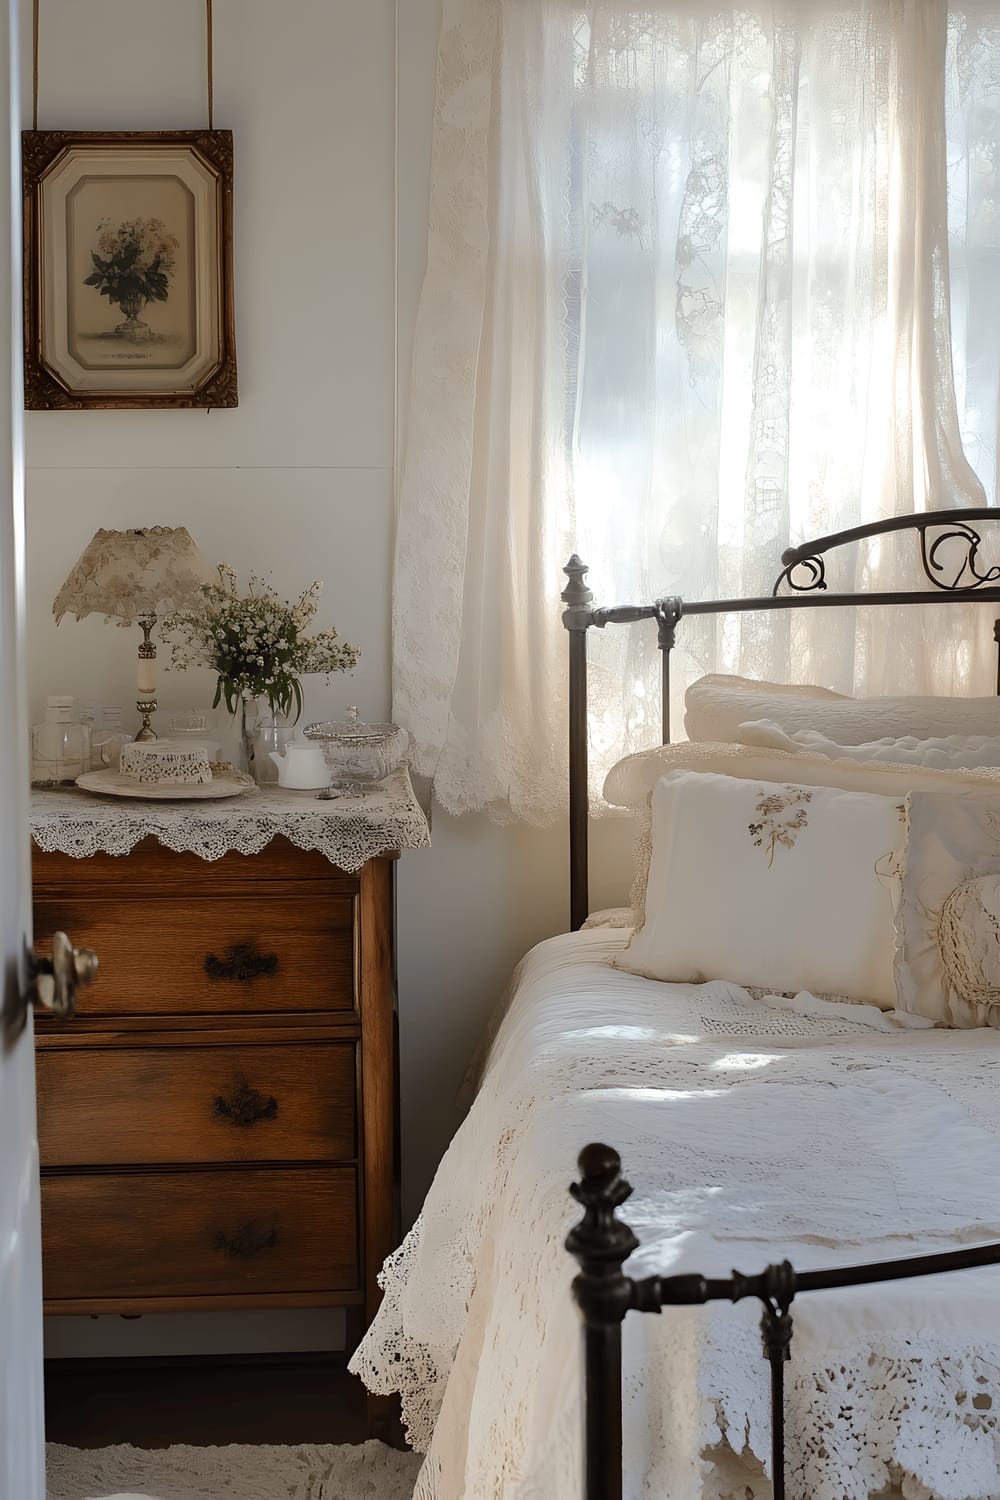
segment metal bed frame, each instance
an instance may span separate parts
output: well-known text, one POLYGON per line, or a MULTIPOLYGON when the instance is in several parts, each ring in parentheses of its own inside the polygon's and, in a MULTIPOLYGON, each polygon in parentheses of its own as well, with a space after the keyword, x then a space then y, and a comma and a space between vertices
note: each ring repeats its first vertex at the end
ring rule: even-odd
MULTIPOLYGON (((576 554, 567 562, 563 622, 569 633, 569 739, 571 928, 576 931, 588 915, 587 631, 613 624, 656 620, 662 667, 662 743, 670 742, 670 658, 682 617, 799 608, 975 602, 1000 604, 1000 566, 980 567, 981 534, 970 522, 1000 521, 1000 508, 968 508, 899 517, 839 532, 786 550, 770 597, 689 602, 676 597, 661 598, 648 605, 597 607, 584 579, 588 569, 576 554), (922 565, 930 590, 864 593, 827 593, 825 555, 840 547, 899 530, 918 533, 922 565)), ((784 1500, 784 1364, 790 1359, 792 1336, 791 1305, 798 1294, 932 1275, 1000 1263, 1000 1242, 950 1252, 798 1274, 787 1260, 758 1274, 711 1278, 690 1274, 632 1279, 622 1269, 639 1240, 616 1212, 633 1191, 621 1175, 620 1156, 608 1145, 590 1144, 579 1156, 580 1181, 569 1190, 585 1212, 565 1243, 580 1265, 572 1289, 583 1320, 585 1372, 585 1500, 622 1500, 621 1324, 629 1310, 658 1314, 666 1307, 757 1298, 762 1305, 761 1331, 764 1357, 770 1366, 773 1500, 784 1500)), ((1000 619, 996 619, 993 632, 998 649, 997 692, 1000 696, 1000 619)))
POLYGON ((621 1327, 628 1311, 660 1314, 662 1308, 757 1298, 763 1306, 761 1326, 763 1353, 771 1369, 771 1475, 774 1500, 785 1500, 784 1451, 784 1364, 790 1360, 793 1328, 790 1310, 796 1294, 927 1276, 1000 1263, 1000 1242, 962 1250, 798 1274, 788 1261, 770 1265, 757 1276, 733 1271, 728 1278, 707 1278, 694 1273, 632 1280, 621 1268, 639 1242, 627 1224, 615 1216, 633 1190, 620 1174, 620 1156, 606 1144, 587 1145, 579 1157, 580 1182, 570 1186, 571 1195, 584 1207, 584 1217, 569 1234, 565 1247, 578 1259, 580 1270, 572 1285, 583 1318, 585 1374, 584 1500, 622 1500, 622 1416, 621 1327))
MULTIPOLYGON (((589 569, 575 553, 563 568, 569 580, 560 597, 566 606, 562 618, 569 635, 569 801, 571 930, 577 930, 588 916, 588 833, 587 632, 592 628, 655 619, 661 656, 662 744, 670 743, 670 663, 679 623, 686 617, 794 609, 917 604, 951 604, 967 601, 1000 603, 1000 565, 981 569, 979 554, 982 538, 971 522, 1000 519, 1000 508, 968 508, 925 512, 893 518, 831 534, 786 550, 770 596, 724 600, 690 601, 669 595, 644 605, 594 607, 594 596, 584 579, 589 569), (899 531, 918 532, 922 568, 932 587, 926 590, 861 593, 828 593, 825 558, 828 553, 857 542, 899 531)), ((997 691, 1000 695, 1000 618, 993 624, 998 650, 997 691)))

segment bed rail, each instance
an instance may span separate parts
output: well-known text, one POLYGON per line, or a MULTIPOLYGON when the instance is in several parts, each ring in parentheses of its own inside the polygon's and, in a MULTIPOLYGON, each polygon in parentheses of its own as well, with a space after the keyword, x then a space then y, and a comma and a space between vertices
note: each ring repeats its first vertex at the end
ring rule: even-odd
MULTIPOLYGON (((569 810, 570 832, 570 927, 576 931, 588 915, 588 833, 587 634, 590 629, 655 619, 661 656, 661 743, 670 743, 670 662, 680 622, 684 617, 792 609, 974 602, 1000 605, 1000 566, 982 567, 979 552, 983 538, 972 522, 1000 521, 1000 506, 924 512, 888 519, 834 533, 785 550, 771 595, 740 599, 689 601, 669 595, 647 604, 598 607, 586 582, 588 567, 575 553, 563 568, 569 581, 560 596, 565 606, 562 618, 569 635, 569 810), (929 589, 864 593, 832 593, 827 590, 825 557, 829 552, 878 536, 904 531, 917 534, 921 565, 930 585, 929 589)), ((997 692, 1000 696, 1000 619, 995 619, 993 633, 998 649, 997 692)))
POLYGON ((629 1226, 617 1217, 617 1210, 633 1192, 622 1176, 619 1154, 605 1144, 588 1145, 579 1155, 580 1182, 572 1184, 569 1192, 584 1209, 583 1219, 571 1230, 565 1245, 581 1267, 571 1286, 582 1315, 585 1369, 584 1500, 622 1500, 621 1326, 628 1311, 660 1314, 663 1307, 699 1305, 714 1301, 737 1302, 749 1297, 760 1300, 763 1355, 770 1367, 771 1405, 771 1474, 774 1500, 785 1500, 784 1449, 784 1364, 791 1359, 793 1324, 790 1309, 798 1294, 947 1273, 1000 1263, 1000 1242, 961 1250, 798 1274, 788 1261, 768 1266, 760 1274, 710 1278, 693 1273, 633 1280, 624 1274, 623 1264, 639 1243, 629 1226))

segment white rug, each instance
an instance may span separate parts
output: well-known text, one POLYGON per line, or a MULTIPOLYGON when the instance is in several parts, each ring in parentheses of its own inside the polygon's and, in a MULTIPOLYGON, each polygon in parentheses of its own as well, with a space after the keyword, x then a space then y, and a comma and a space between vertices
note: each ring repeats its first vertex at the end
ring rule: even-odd
POLYGON ((143 1450, 126 1445, 85 1451, 53 1443, 47 1446, 47 1500, 409 1500, 421 1461, 420 1455, 398 1452, 375 1440, 358 1445, 330 1446, 252 1446, 200 1447, 180 1445, 161 1450, 143 1450))

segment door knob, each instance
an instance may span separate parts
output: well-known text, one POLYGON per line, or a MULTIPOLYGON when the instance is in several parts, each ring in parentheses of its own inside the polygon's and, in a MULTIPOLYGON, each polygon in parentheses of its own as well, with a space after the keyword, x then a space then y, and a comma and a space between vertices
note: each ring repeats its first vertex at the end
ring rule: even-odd
POLYGON ((91 949, 76 949, 65 933, 56 930, 52 940, 52 955, 50 960, 33 956, 32 975, 34 991, 28 999, 62 1019, 70 1019, 75 1011, 77 989, 87 986, 95 979, 98 968, 98 958, 91 949))
POLYGON ((4 1015, 4 1028, 9 1039, 16 1039, 24 1027, 29 1007, 34 1004, 63 1020, 74 1016, 77 991, 95 980, 98 968, 98 958, 92 950, 75 948, 65 933, 58 931, 53 934, 51 958, 42 958, 30 951, 27 962, 28 982, 23 992, 9 996, 4 1015))

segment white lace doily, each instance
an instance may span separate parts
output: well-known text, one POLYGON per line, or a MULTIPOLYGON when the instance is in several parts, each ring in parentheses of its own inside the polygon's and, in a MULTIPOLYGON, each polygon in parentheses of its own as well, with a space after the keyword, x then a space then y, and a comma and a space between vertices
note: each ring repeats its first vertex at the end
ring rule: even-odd
POLYGON ((77 789, 41 790, 32 793, 30 824, 33 841, 40 850, 84 858, 100 852, 124 856, 146 837, 153 837, 170 850, 193 853, 206 860, 217 860, 229 851, 257 854, 276 836, 283 836, 300 849, 320 851, 332 864, 351 874, 372 859, 396 850, 429 847, 429 826, 415 796, 405 767, 356 798, 322 801, 313 793, 257 788, 236 798, 214 802, 127 802, 97 796, 77 789))

